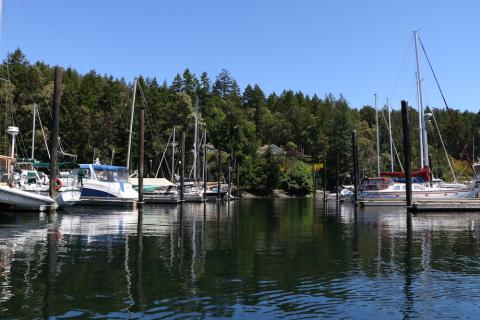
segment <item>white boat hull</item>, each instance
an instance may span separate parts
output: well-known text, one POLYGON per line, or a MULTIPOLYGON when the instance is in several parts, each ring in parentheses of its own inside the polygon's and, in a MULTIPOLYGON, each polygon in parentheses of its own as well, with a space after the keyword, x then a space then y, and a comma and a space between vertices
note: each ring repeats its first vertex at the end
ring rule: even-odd
MULTIPOLYGON (((412 191, 412 200, 436 200, 459 199, 468 199, 477 198, 478 190, 453 190, 431 191, 412 191)), ((359 199, 362 200, 405 200, 406 196, 405 191, 369 191, 365 192, 361 192, 359 195, 359 199)))
POLYGON ((14 188, 7 186, 0 186, 0 203, 11 206, 17 208, 31 209, 38 210, 45 210, 46 207, 53 204, 55 202, 51 197, 14 188))
POLYGON ((79 189, 75 188, 61 188, 56 198, 56 200, 57 204, 61 207, 74 205, 80 202, 81 191, 79 189))
POLYGON ((130 205, 135 204, 138 198, 138 194, 129 183, 111 182, 104 182, 91 179, 85 179, 84 181, 80 199, 82 204, 114 205, 123 205, 121 204, 130 205))

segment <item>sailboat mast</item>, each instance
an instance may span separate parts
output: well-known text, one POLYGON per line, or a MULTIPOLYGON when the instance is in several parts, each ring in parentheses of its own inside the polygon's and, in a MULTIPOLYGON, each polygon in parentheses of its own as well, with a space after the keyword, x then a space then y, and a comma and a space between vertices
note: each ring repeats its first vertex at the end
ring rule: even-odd
POLYGON ((136 78, 135 77, 133 92, 132 104, 131 109, 131 113, 129 131, 129 139, 127 155, 127 161, 126 166, 128 171, 130 167, 130 161, 131 147, 132 139, 133 127, 134 113, 135 105, 136 91, 138 79, 136 78))
POLYGON ((415 48, 416 58, 416 65, 417 73, 416 71, 417 79, 417 97, 419 112, 420 141, 421 167, 429 166, 428 153, 428 146, 427 133, 424 114, 422 91, 421 79, 419 63, 418 46, 418 35, 417 31, 414 31, 415 48))
POLYGON ((175 126, 173 129, 172 150, 172 165, 171 178, 171 182, 174 182, 175 168, 175 126))
POLYGON ((380 176, 380 151, 379 132, 379 122, 377 104, 377 94, 374 94, 375 115, 376 129, 376 137, 377 165, 377 176, 380 176))
POLYGON ((391 165, 391 172, 395 171, 394 170, 394 164, 393 145, 392 129, 391 122, 391 112, 388 99, 387 97, 387 105, 388 123, 390 149, 391 165))
POLYGON ((32 136, 32 141, 31 154, 31 158, 33 162, 35 150, 35 137, 36 119, 36 104, 33 104, 33 119, 32 136))
POLYGON ((194 138, 194 152, 193 171, 193 177, 195 181, 197 178, 197 165, 198 145, 198 117, 199 105, 198 96, 196 96, 195 111, 194 138))
POLYGON ((475 164, 475 138, 473 138, 472 143, 472 160, 475 164))

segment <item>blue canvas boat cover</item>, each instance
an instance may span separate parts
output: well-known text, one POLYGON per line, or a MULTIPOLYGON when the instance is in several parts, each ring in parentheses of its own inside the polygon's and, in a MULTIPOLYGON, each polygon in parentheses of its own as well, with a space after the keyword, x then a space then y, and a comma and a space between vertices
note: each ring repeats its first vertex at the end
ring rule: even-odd
MULTIPOLYGON (((118 171, 123 171, 127 170, 127 168, 123 166, 118 166, 99 164, 92 164, 93 169, 96 170, 118 171)), ((90 168, 90 164, 80 164, 80 168, 84 169, 88 169, 90 168)))

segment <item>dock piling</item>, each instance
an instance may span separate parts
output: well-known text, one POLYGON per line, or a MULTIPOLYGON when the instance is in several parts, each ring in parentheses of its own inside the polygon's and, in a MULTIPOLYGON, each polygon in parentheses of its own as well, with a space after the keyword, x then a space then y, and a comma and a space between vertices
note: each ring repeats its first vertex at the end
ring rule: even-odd
POLYGON ((402 100, 401 103, 402 116, 403 134, 404 159, 405 164, 404 165, 405 170, 406 190, 406 205, 408 213, 412 208, 412 191, 411 168, 411 156, 410 133, 408 111, 408 104, 406 100, 402 100))
POLYGON ((204 136, 203 155, 203 200, 206 201, 207 197, 207 168, 208 170, 207 161, 207 150, 206 137, 207 139, 206 129, 204 132, 204 136))
POLYGON ((184 201, 184 185, 185 165, 185 141, 186 137, 184 129, 182 132, 181 149, 181 163, 180 182, 180 200, 183 201, 184 201))
POLYGON ((221 200, 221 152, 219 148, 218 151, 218 174, 217 191, 217 200, 221 200))
POLYGON ((324 158, 323 165, 323 173, 324 171, 323 180, 323 200, 326 201, 327 183, 327 172, 326 161, 324 158))
POLYGON ((58 150, 59 143, 58 139, 59 135, 59 128, 60 106, 61 101, 62 81, 62 73, 63 71, 61 67, 57 66, 55 68, 54 88, 53 105, 51 128, 50 151, 50 170, 49 193, 50 197, 55 200, 57 192, 56 188, 57 172, 58 150))
POLYGON ((144 115, 145 111, 143 107, 140 109, 139 130, 139 158, 138 181, 138 207, 141 208, 143 207, 144 199, 143 183, 144 173, 144 119, 144 115))
POLYGON ((357 138, 357 134, 356 130, 353 130, 352 135, 352 147, 353 169, 353 173, 354 195, 354 205, 357 206, 358 204, 359 173, 359 166, 358 151, 357 138))
POLYGON ((236 164, 236 172, 237 178, 236 176, 237 183, 236 181, 237 197, 240 198, 241 198, 240 178, 240 165, 237 159, 236 164))

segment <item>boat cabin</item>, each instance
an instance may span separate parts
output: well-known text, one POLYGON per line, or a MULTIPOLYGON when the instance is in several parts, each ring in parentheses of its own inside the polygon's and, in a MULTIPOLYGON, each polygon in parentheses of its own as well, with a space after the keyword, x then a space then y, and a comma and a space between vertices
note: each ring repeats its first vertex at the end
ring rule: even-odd
POLYGON ((99 164, 80 164, 80 168, 79 175, 84 179, 92 179, 104 182, 128 182, 129 177, 127 168, 122 166, 118 166, 99 164))
POLYGON ((376 177, 372 178, 366 178, 361 182, 360 186, 360 190, 365 191, 369 191, 382 190, 387 189, 387 188, 395 183, 393 179, 392 178, 382 177, 376 177))

